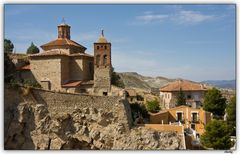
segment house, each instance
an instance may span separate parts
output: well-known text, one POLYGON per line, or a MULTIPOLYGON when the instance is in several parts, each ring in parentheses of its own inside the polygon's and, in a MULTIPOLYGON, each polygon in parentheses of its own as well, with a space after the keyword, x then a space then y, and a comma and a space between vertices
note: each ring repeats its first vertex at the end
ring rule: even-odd
POLYGON ((94 43, 94 54, 93 56, 85 52, 87 48, 71 39, 70 30, 71 27, 63 21, 58 27, 58 38, 43 45, 40 47, 44 50, 42 52, 35 54, 29 56, 31 72, 36 80, 41 86, 43 89, 50 90, 66 92, 77 93, 87 92, 88 93, 93 93, 97 95, 108 95, 111 91, 111 71, 112 67, 111 60, 111 44, 104 36, 103 30, 97 42, 94 43))
POLYGON ((162 108, 167 109, 175 107, 176 103, 176 100, 179 93, 180 89, 182 90, 185 96, 187 105, 188 105, 194 108, 199 108, 203 102, 204 96, 209 88, 206 87, 202 84, 190 81, 184 80, 177 80, 173 82, 172 82, 167 85, 160 88, 160 100, 162 108))
POLYGON ((183 125, 185 130, 191 130, 191 132, 195 133, 195 136, 199 136, 203 134, 204 133, 206 124, 211 121, 212 117, 212 113, 206 111, 201 108, 200 109, 192 108, 188 106, 179 106, 173 108, 161 111, 157 113, 150 113, 150 124, 160 124, 179 125, 183 125))
POLYGON ((129 103, 136 103, 137 101, 137 94, 135 89, 125 89, 127 100, 128 98, 129 103))

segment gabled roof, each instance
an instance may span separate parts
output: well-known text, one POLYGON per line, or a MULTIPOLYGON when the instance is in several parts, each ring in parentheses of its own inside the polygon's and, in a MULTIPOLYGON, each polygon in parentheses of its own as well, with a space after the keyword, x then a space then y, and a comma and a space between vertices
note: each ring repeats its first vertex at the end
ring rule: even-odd
POLYGON ((17 70, 21 70, 19 71, 26 70, 30 70, 30 65, 28 65, 30 64, 26 65, 16 69, 17 70))
POLYGON ((80 85, 82 81, 78 80, 79 81, 73 80, 71 80, 66 83, 61 86, 63 87, 67 87, 65 88, 70 87, 76 87, 80 86, 80 85))
POLYGON ((131 97, 137 96, 137 94, 135 90, 133 89, 125 89, 129 96, 133 96, 131 97))
POLYGON ((165 86, 164 86, 161 88, 160 89, 161 92, 168 91, 166 92, 179 91, 181 88, 182 90, 183 91, 207 91, 208 89, 202 84, 190 81, 184 80, 179 80, 172 82, 165 86))
POLYGON ((28 56, 33 57, 48 56, 74 56, 72 57, 76 56, 80 56, 93 57, 92 55, 85 53, 78 53, 70 54, 68 55, 67 53, 63 52, 60 50, 54 50, 50 51, 46 51, 39 53, 30 55, 28 56))
POLYGON ((41 46, 41 48, 45 49, 44 48, 46 47, 51 46, 73 46, 84 49, 85 51, 86 49, 87 48, 83 46, 72 40, 65 38, 58 38, 58 39, 51 41, 41 46))

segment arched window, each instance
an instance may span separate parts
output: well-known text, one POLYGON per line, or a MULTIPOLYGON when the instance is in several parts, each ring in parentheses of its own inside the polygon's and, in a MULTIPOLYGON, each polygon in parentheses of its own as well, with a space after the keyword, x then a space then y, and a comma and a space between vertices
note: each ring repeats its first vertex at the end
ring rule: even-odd
POLYGON ((103 64, 106 65, 107 63, 107 55, 104 55, 103 58, 103 64))
POLYGON ((96 58, 96 65, 99 65, 100 63, 100 55, 97 55, 96 58))

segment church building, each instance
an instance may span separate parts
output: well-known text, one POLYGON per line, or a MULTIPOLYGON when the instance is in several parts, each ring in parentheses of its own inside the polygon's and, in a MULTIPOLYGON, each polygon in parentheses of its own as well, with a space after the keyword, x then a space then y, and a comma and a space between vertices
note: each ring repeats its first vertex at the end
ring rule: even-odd
POLYGON ((58 26, 58 38, 54 40, 40 46, 44 50, 37 54, 30 55, 30 68, 33 75, 37 82, 41 85, 43 89, 50 90, 66 92, 77 93, 91 93, 99 95, 108 95, 111 91, 111 71, 112 67, 111 60, 111 45, 104 36, 103 30, 97 42, 94 43, 94 56, 86 53, 86 47, 83 46, 72 40, 71 39, 70 30, 70 26, 64 22, 58 26))

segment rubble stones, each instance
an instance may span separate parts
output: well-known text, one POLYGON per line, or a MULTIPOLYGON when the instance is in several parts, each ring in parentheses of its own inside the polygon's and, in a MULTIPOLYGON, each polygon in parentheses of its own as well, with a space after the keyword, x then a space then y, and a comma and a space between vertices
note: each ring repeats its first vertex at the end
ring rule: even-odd
POLYGON ((118 150, 123 149, 133 150, 142 149, 148 150, 155 149, 183 149, 183 144, 182 137, 176 133, 164 132, 159 132, 149 128, 139 127, 132 128, 127 131, 125 123, 117 115, 118 111, 108 110, 110 111, 105 111, 100 108, 96 109, 91 107, 83 109, 77 108, 70 113, 64 113, 54 114, 50 113, 45 105, 41 104, 29 104, 25 102, 18 105, 14 111, 12 120, 9 123, 4 139, 5 149, 105 149, 103 150, 114 149, 118 150))

